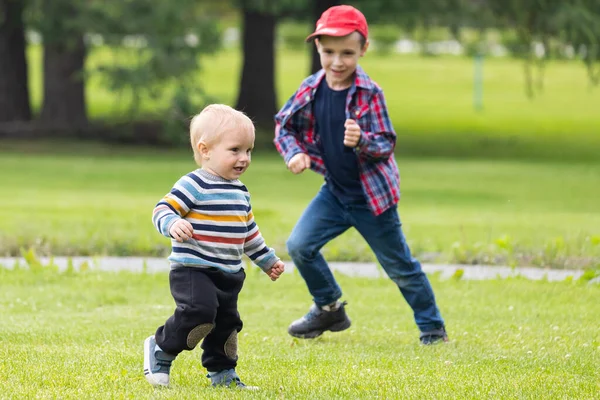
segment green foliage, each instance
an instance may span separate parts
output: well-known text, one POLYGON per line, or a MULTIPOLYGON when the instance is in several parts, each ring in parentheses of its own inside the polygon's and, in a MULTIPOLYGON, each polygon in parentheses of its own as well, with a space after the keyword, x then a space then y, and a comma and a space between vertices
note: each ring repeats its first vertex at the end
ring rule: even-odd
POLYGON ((174 92, 172 99, 165 117, 161 118, 163 122, 159 134, 159 138, 160 142, 172 145, 189 145, 189 123, 192 117, 198 113, 205 106, 211 103, 217 103, 219 101, 206 93, 201 87, 194 88, 187 85, 180 85, 174 92))
POLYGON ((512 47, 524 49, 519 55, 525 57, 527 92, 530 96, 534 96, 534 91, 531 73, 531 65, 534 61, 534 51, 531 45, 535 41, 542 43, 549 50, 551 40, 561 40, 572 45, 577 49, 585 48, 585 52, 582 58, 587 68, 589 80, 592 84, 598 84, 600 77, 600 70, 597 66, 600 55, 600 3, 595 0, 529 0, 525 1, 515 0, 510 1, 500 0, 492 0, 488 2, 497 21, 504 26, 514 28, 517 34, 517 40, 513 41, 512 47))
POLYGON ((88 30, 95 16, 93 10, 89 7, 87 2, 67 0, 29 0, 26 7, 25 19, 28 27, 38 32, 42 35, 44 43, 49 44, 60 44, 67 47, 71 45, 88 30))
POLYGON ((456 269, 456 270, 452 276, 453 279, 458 280, 462 279, 464 274, 464 269, 456 269))
POLYGON ((28 252, 21 248, 21 256, 25 261, 29 267, 30 270, 34 272, 40 271, 43 267, 43 266, 37 257, 33 249, 29 249, 28 252))
MULTIPOLYGON (((309 45, 305 41, 306 37, 311 33, 310 25, 307 23, 286 23, 278 25, 277 35, 281 40, 285 49, 294 50, 305 50, 309 49, 309 45)), ((309 44, 312 46, 313 42, 309 44)))
POLYGON ((45 43, 57 43, 70 47, 72 41, 85 34, 89 52, 105 52, 107 47, 113 56, 98 63, 93 63, 86 70, 89 79, 97 79, 102 85, 128 103, 127 115, 132 116, 137 115, 142 99, 168 99, 171 104, 180 103, 184 91, 189 100, 202 104, 197 98, 198 86, 196 76, 200 68, 200 57, 215 52, 221 46, 221 33, 218 26, 218 19, 211 7, 201 7, 196 0, 183 0, 175 2, 157 2, 150 0, 109 1, 93 0, 84 2, 65 0, 31 0, 27 13, 28 25, 41 33, 45 43), (106 47, 98 46, 99 39, 106 47))
POLYGON ((114 55, 110 63, 101 64, 94 70, 101 74, 103 82, 112 90, 131 99, 131 113, 135 114, 139 109, 141 101, 146 98, 155 99, 170 97, 172 106, 181 108, 182 103, 199 102, 191 93, 199 93, 196 75, 200 68, 200 55, 213 53, 220 48, 221 36, 215 16, 196 6, 196 2, 192 0, 173 2, 156 2, 149 0, 135 0, 126 2, 118 1, 108 8, 103 20, 100 16, 105 9, 104 2, 94 2, 98 16, 98 33, 102 35, 114 55), (168 87, 176 86, 175 91, 169 91, 168 87))
POLYGON ((524 43, 515 30, 508 29, 501 32, 501 39, 500 43, 504 46, 509 53, 511 55, 518 58, 525 58, 531 50, 531 43, 524 43))
POLYGON ((292 17, 297 20, 302 20, 310 17, 310 11, 312 6, 312 2, 317 0, 234 0, 234 3, 237 4, 239 8, 244 10, 283 17, 292 17))
POLYGON ((585 271, 580 278, 581 281, 586 283, 591 281, 596 278, 600 277, 600 267, 596 268, 598 269, 589 269, 585 270, 585 271))
POLYGON ((387 54, 391 53, 394 49, 396 43, 400 38, 401 31, 397 26, 391 25, 377 25, 370 29, 369 35, 373 41, 375 51, 381 54, 387 54))
POLYGON ((24 248, 20 249, 20 255, 25 261, 27 265, 29 270, 33 273, 38 274, 48 271, 54 272, 58 271, 58 266, 54 265, 52 259, 50 261, 47 265, 44 265, 37 255, 33 247, 27 250, 23 249, 24 248))
POLYGON ((595 85, 600 84, 600 2, 593 0, 570 2, 563 4, 555 18, 555 22, 563 28, 563 39, 570 44, 576 49, 584 49, 582 59, 586 66, 590 82, 595 85))

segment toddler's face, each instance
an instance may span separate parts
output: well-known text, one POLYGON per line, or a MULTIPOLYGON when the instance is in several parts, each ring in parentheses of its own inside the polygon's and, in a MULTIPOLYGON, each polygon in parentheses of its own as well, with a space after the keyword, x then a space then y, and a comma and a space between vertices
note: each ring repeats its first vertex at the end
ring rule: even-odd
POLYGON ((327 82, 332 89, 342 89, 348 87, 352 84, 353 76, 357 66, 359 58, 364 55, 368 46, 368 43, 361 47, 361 36, 357 31, 351 34, 343 37, 321 36, 316 42, 317 48, 320 55, 321 64, 325 71, 327 82))
POLYGON ((254 146, 254 136, 253 132, 239 130, 237 131, 225 133, 218 142, 208 146, 208 159, 203 160, 202 167, 212 173, 225 179, 232 180, 238 179, 249 167, 251 160, 251 153, 254 146))

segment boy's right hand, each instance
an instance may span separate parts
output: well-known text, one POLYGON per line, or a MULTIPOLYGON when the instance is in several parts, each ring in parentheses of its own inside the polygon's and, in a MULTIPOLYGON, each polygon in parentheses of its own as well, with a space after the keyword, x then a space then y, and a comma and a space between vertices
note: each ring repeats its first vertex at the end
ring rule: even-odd
POLYGON ((298 153, 291 158, 287 166, 290 171, 295 174, 300 174, 306 169, 310 168, 311 161, 309 156, 304 153, 298 153))
POLYGON ((174 223, 169 229, 169 233, 173 238, 179 242, 182 242, 189 239, 193 236, 193 228, 190 222, 184 219, 180 219, 174 223))

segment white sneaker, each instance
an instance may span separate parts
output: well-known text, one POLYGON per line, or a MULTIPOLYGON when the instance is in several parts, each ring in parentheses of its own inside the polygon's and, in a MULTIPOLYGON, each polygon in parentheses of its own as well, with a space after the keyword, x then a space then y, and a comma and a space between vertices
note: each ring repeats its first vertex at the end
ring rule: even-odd
POLYGON ((152 335, 145 340, 144 345, 144 374, 149 383, 155 386, 169 386, 169 375, 172 362, 176 357, 163 351, 156 343, 154 335, 152 335))

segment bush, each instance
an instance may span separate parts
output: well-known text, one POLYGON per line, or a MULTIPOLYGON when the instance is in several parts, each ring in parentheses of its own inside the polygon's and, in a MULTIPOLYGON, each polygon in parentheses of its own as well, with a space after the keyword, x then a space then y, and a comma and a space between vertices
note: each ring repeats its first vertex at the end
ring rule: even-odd
POLYGON ((400 36, 401 31, 398 27, 391 25, 381 25, 379 26, 374 26, 371 30, 370 35, 373 40, 375 49, 378 53, 383 54, 389 54, 394 51, 394 47, 400 36))
POLYGON ((288 23, 280 25, 277 33, 278 37, 278 42, 281 42, 286 49, 295 50, 301 50, 306 49, 307 45, 305 41, 306 38, 311 32, 310 28, 308 24, 288 23))

